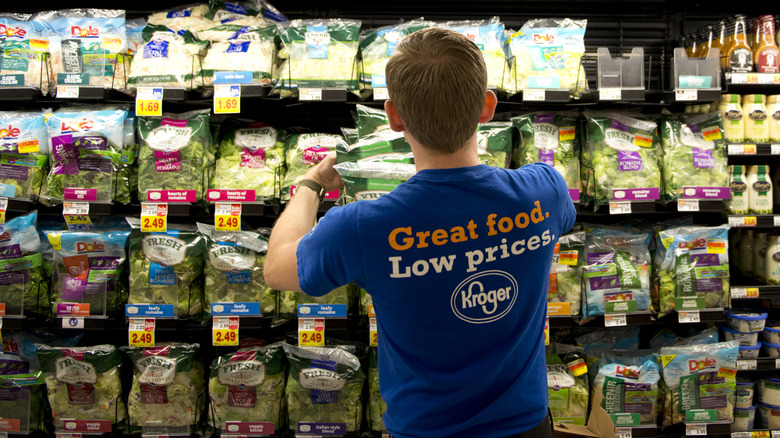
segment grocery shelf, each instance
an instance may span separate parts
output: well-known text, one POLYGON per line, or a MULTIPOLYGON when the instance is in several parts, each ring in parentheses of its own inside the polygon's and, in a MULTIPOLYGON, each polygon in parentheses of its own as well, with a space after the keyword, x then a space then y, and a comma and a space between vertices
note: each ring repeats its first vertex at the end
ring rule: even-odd
POLYGON ((780 215, 764 214, 763 215, 757 214, 749 214, 745 215, 728 215, 728 225, 733 228, 771 228, 780 227, 780 215))
POLYGON ((762 143, 727 143, 726 148, 727 154, 729 158, 739 157, 762 156, 780 156, 780 144, 762 143))
POLYGON ((0 88, 0 101, 34 101, 43 98, 44 96, 39 89, 29 88, 12 88, 0 88))
POLYGON ((755 286, 731 286, 730 291, 732 301, 733 299, 747 299, 770 298, 780 298, 780 285, 759 285, 755 286))
POLYGON ((609 88, 598 89, 598 101, 603 103, 622 102, 644 102, 646 97, 646 93, 644 89, 631 89, 609 88))
POLYGON ((771 371, 780 370, 780 358, 766 357, 758 357, 760 358, 748 359, 737 359, 737 367, 738 371, 771 371))

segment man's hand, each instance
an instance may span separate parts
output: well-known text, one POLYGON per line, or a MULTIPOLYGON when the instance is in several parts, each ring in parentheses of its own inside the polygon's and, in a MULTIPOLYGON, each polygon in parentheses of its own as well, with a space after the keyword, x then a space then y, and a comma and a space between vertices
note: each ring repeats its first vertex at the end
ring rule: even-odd
POLYGON ((336 152, 329 152, 317 165, 308 170, 304 176, 304 179, 310 179, 318 183, 328 192, 341 189, 344 186, 343 181, 338 173, 333 167, 336 163, 336 152))

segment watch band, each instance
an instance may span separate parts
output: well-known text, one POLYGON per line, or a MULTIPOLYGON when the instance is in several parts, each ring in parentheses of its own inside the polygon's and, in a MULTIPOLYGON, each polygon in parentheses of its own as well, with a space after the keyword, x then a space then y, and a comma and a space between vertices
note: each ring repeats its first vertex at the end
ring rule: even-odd
POLYGON ((326 193, 325 189, 318 183, 310 179, 304 179, 298 182, 298 187, 307 187, 313 190, 317 194, 320 199, 320 203, 324 201, 326 193))

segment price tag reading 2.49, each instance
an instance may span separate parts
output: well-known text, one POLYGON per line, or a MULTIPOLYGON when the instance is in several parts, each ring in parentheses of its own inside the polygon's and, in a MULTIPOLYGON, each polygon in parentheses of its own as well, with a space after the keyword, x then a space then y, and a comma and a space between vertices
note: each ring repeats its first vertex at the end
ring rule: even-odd
POLYGON ((239 344, 238 336, 239 322, 239 317, 222 317, 218 316, 213 318, 213 346, 238 346, 239 344))
POLYGON ((167 223, 168 205, 164 203, 142 203, 141 216, 141 232, 167 232, 167 223))
POLYGON ((241 214, 242 208, 240 203, 215 203, 215 226, 217 231, 239 231, 241 227, 241 214))
POLYGON ((299 338, 299 346, 308 347, 319 347, 324 346, 324 334, 325 322, 324 318, 299 318, 299 326, 298 330, 299 338))
POLYGON ((155 343, 155 318, 129 318, 128 343, 130 347, 154 347, 155 343))

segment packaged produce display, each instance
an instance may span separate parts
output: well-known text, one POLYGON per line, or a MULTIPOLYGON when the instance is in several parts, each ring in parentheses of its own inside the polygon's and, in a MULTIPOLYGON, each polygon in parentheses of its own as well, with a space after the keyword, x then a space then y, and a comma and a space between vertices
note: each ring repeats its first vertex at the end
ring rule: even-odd
POLYGON ((8 13, 0 13, 0 24, 6 37, 2 39, 1 46, 3 61, 0 65, 0 75, 9 78, 3 81, 5 85, 28 87, 38 90, 43 94, 47 94, 54 85, 52 78, 53 72, 50 63, 48 30, 45 23, 32 14, 8 13))
POLYGON ((273 40, 277 35, 277 30, 275 26, 269 26, 258 29, 239 27, 236 31, 230 30, 233 34, 229 36, 223 41, 213 42, 202 62, 203 81, 205 86, 212 86, 219 72, 234 71, 251 72, 251 83, 261 85, 271 85, 271 79, 276 48, 273 40))
POLYGON ((34 112, 20 112, 0 111, 0 126, 6 127, 0 133, 0 192, 3 197, 38 200, 45 177, 45 167, 48 161, 49 146, 48 141, 49 136, 43 114, 34 112))
POLYGON ((551 304, 555 304, 554 308, 558 308, 558 302, 561 306, 559 313, 568 313, 572 316, 577 316, 581 314, 582 308, 581 303, 583 268, 586 264, 585 240, 586 232, 576 232, 561 236, 556 245, 550 273, 547 298, 548 306, 548 313, 550 313, 551 304), (567 306, 569 310, 566 312, 567 306))
POLYGON ((190 29, 179 32, 161 25, 154 25, 150 21, 142 32, 144 42, 133 57, 129 73, 127 77, 127 87, 131 90, 141 87, 167 87, 188 89, 197 89, 203 86, 202 62, 199 56, 208 48, 208 42, 197 39, 190 29))
MULTIPOLYGON (((347 144, 341 135, 321 133, 302 133, 289 135, 286 140, 285 151, 286 174, 281 184, 281 201, 288 201, 294 192, 298 182, 310 168, 323 159, 328 152, 347 148, 347 144)), ((337 198, 339 194, 334 194, 337 198)))

